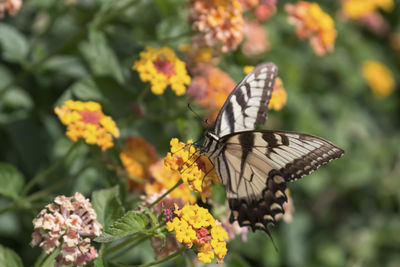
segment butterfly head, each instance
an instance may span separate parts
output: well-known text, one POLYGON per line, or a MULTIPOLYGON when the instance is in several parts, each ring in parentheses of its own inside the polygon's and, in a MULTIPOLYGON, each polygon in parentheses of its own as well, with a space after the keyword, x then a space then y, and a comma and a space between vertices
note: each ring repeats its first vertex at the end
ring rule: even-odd
POLYGON ((201 151, 209 156, 213 156, 211 155, 216 151, 217 145, 219 141, 219 137, 213 133, 209 131, 204 132, 205 140, 201 151))

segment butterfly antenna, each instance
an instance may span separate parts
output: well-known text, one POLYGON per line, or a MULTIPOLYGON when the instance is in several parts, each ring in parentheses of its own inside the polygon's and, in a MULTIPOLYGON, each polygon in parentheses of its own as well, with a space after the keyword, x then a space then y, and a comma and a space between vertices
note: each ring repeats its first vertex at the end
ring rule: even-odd
POLYGON ((193 113, 197 118, 198 119, 201 121, 203 121, 203 119, 198 115, 199 114, 195 112, 192 108, 189 102, 188 105, 187 105, 190 111, 193 112, 193 113))
POLYGON ((202 116, 197 115, 199 114, 195 112, 192 108, 190 104, 191 103, 188 103, 188 107, 191 112, 193 112, 199 121, 201 121, 207 125, 207 127, 209 127, 208 120, 208 119, 203 120, 201 117, 202 116))

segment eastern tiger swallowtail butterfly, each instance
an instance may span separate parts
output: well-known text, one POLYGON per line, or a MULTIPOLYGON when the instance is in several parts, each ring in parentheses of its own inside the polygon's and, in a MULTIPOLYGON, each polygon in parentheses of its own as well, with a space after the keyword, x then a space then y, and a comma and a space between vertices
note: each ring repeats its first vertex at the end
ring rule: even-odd
POLYGON ((305 175, 309 174, 324 164, 343 155, 344 151, 330 142, 319 137, 301 133, 281 131, 263 130, 255 130, 255 125, 265 123, 267 115, 268 107, 278 70, 277 66, 272 63, 265 63, 257 66, 235 87, 220 110, 216 120, 214 132, 207 132, 205 138, 203 149, 213 164, 220 180, 226 189, 229 206, 231 210, 230 219, 231 224, 237 220, 240 226, 248 226, 254 230, 263 230, 270 236, 267 225, 276 223, 277 215, 284 213, 283 204, 287 201, 286 188, 286 183, 300 178, 305 175))

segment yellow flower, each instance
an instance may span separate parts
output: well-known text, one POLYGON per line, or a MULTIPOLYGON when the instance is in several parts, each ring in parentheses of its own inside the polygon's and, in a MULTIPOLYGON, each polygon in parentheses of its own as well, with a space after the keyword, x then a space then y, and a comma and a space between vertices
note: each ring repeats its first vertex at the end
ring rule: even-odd
POLYGON ((354 19, 359 19, 373 12, 377 11, 378 7, 388 12, 393 10, 394 6, 394 1, 392 0, 348 0, 343 3, 343 8, 344 12, 349 18, 354 19))
POLYGON ((193 191, 199 193, 204 203, 210 195, 212 184, 219 182, 218 178, 209 159, 205 156, 201 156, 199 149, 196 149, 192 144, 192 140, 189 140, 187 144, 180 142, 176 137, 170 140, 171 150, 164 159, 164 163, 167 170, 176 171, 185 184, 193 191))
MULTIPOLYGON (((153 146, 144 139, 140 137, 128 137, 125 141, 125 147, 120 154, 120 159, 126 170, 131 177, 138 178, 149 179, 149 170, 150 166, 157 161, 157 155, 155 150, 153 146)), ((129 180, 129 187, 132 188, 138 187, 143 189, 143 184, 138 183, 133 181, 134 180, 129 180)))
POLYGON ((392 73, 387 67, 380 63, 376 61, 365 61, 362 65, 362 70, 364 79, 366 80, 372 91, 376 97, 381 98, 386 97, 392 93, 395 87, 395 81, 392 73))
POLYGON ((146 47, 146 50, 140 53, 140 60, 135 62, 132 68, 138 72, 141 80, 144 82, 150 82, 152 92, 157 95, 162 95, 168 85, 171 86, 172 90, 179 96, 184 94, 186 90, 186 85, 190 85, 191 78, 187 73, 185 63, 177 58, 173 50, 167 47, 163 47, 159 50, 150 47, 146 47))
POLYGON ((228 235, 219 222, 214 219, 207 209, 200 207, 196 204, 194 205, 186 205, 180 210, 176 205, 174 213, 176 217, 171 221, 167 223, 167 231, 175 231, 177 240, 181 243, 185 244, 189 248, 193 247, 198 254, 198 258, 200 261, 208 263, 216 256, 218 262, 222 262, 223 259, 227 252, 226 244, 225 240, 228 240, 228 235))
POLYGON ((277 77, 275 82, 274 87, 270 101, 268 107, 269 109, 273 109, 277 111, 281 110, 286 103, 287 101, 287 94, 283 86, 283 84, 282 80, 278 77, 277 77))
POLYGON ((95 102, 85 102, 69 100, 60 107, 55 107, 55 112, 63 124, 67 126, 67 130, 66 135, 74 142, 81 138, 85 139, 85 142, 89 144, 95 144, 105 150, 113 146, 112 136, 119 138, 119 130, 111 117, 105 116, 102 111, 101 105, 95 102))
POLYGON ((328 51, 332 51, 336 37, 336 32, 333 19, 321 9, 317 3, 311 3, 303 1, 299 1, 296 5, 286 3, 285 8, 289 15, 289 22, 290 22, 296 25, 296 33, 299 38, 302 39, 308 38, 312 47, 317 55, 324 55, 328 51))
POLYGON ((251 72, 254 68, 254 66, 249 65, 245 65, 247 66, 244 66, 243 71, 246 75, 247 74, 251 72))

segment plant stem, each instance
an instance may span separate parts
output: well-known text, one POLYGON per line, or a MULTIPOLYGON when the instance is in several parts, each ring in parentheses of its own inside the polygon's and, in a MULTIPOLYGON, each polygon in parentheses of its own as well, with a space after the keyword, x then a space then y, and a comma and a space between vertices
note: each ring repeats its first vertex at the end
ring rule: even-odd
POLYGON ((182 179, 180 179, 172 188, 167 191, 153 202, 153 203, 148 206, 148 208, 152 208, 154 206, 159 202, 166 196, 179 186, 183 183, 182 179))
POLYGON ((143 238, 136 240, 138 241, 130 245, 119 251, 110 257, 109 258, 110 260, 115 258, 129 250, 138 245, 149 238, 150 237, 146 236, 142 237, 143 238))
POLYGON ((147 85, 142 91, 139 95, 137 99, 137 103, 141 104, 148 91, 150 91, 150 85, 147 85))
POLYGON ((187 248, 183 247, 179 249, 179 250, 172 254, 160 260, 152 262, 147 264, 137 265, 127 265, 110 262, 110 264, 111 264, 118 267, 147 267, 152 266, 154 265, 163 263, 179 255, 185 251, 186 249, 187 248))
POLYGON ((142 237, 143 239, 143 237, 147 238, 147 236, 139 235, 135 235, 131 237, 122 242, 115 246, 111 248, 106 249, 103 254, 103 256, 106 256, 121 248, 125 246, 131 242, 136 240, 142 237))
POLYGON ((75 149, 77 147, 78 147, 81 142, 82 141, 78 141, 73 143, 65 155, 59 159, 52 165, 47 169, 41 172, 32 179, 24 188, 21 193, 22 196, 24 196, 28 193, 31 188, 41 180, 49 175, 57 169, 65 160, 75 149))

